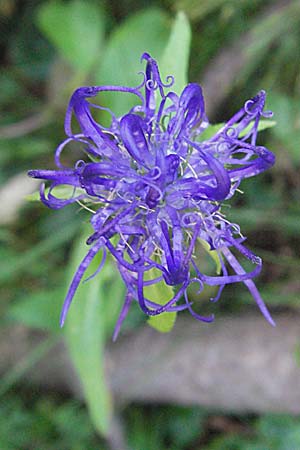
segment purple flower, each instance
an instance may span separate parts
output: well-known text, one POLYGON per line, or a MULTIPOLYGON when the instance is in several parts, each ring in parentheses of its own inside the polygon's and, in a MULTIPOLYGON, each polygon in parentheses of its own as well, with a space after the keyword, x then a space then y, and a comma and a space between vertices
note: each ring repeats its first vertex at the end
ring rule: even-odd
POLYGON ((205 114, 204 101, 201 87, 193 83, 187 85, 179 96, 172 92, 173 78, 169 76, 166 83, 162 82, 156 61, 145 52, 141 58, 147 63, 142 83, 138 87, 108 86, 81 87, 73 93, 66 112, 65 127, 67 138, 56 150, 55 159, 58 170, 30 170, 29 176, 50 181, 50 189, 46 192, 43 184, 40 193, 42 202, 51 208, 58 209, 81 199, 92 212, 91 223, 94 231, 87 241, 90 249, 76 272, 66 297, 61 316, 61 324, 63 324, 74 294, 90 262, 99 251, 103 251, 103 266, 107 251, 113 256, 127 289, 124 305, 116 327, 116 335, 132 301, 137 300, 142 310, 148 315, 187 309, 199 320, 210 322, 214 316, 201 316, 194 311, 187 295, 187 288, 195 281, 201 290, 205 284, 220 287, 217 296, 212 300, 216 301, 227 284, 243 282, 249 290, 265 318, 274 326, 273 321, 253 281, 254 277, 260 273, 262 261, 243 245, 245 240, 237 225, 229 222, 221 211, 222 203, 232 197, 243 179, 264 171, 274 164, 275 156, 264 147, 255 145, 261 116, 270 117, 270 112, 263 112, 266 92, 262 91, 251 99, 212 137, 205 139, 201 135, 209 125, 205 114), (104 91, 126 92, 136 98, 136 105, 123 117, 116 117, 113 112, 87 100, 104 91), (221 273, 215 276, 204 275, 196 257, 199 240, 206 242, 219 258, 221 273), (85 160, 79 160, 72 169, 63 166, 60 157, 63 149, 71 140, 83 144, 85 160), (154 298, 146 298, 144 287, 162 281, 174 288, 174 296, 163 305, 157 304, 154 298), (111 125, 106 127, 97 122, 92 114, 97 109, 108 111, 111 117, 111 125), (55 197, 53 189, 62 185, 73 186, 72 196, 63 200, 55 197), (241 257, 253 263, 253 269, 247 273, 239 261, 241 257), (73 113, 79 125, 80 133, 73 133, 71 123, 73 113))

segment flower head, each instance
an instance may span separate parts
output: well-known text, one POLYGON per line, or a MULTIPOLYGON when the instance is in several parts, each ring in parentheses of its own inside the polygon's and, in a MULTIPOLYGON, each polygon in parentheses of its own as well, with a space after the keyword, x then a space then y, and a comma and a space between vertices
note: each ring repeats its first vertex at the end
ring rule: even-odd
POLYGON ((66 297, 61 318, 63 324, 72 299, 88 265, 96 254, 102 249, 104 263, 107 250, 113 256, 127 289, 124 306, 116 327, 117 331, 133 300, 137 300, 142 310, 149 315, 187 309, 198 319, 209 322, 214 316, 201 316, 194 311, 187 295, 188 286, 196 281, 202 290, 204 285, 219 286, 218 299, 224 286, 231 283, 244 282, 267 320, 274 323, 253 281, 261 270, 262 260, 245 247, 243 237, 238 226, 229 222, 221 211, 222 203, 232 197, 243 179, 264 171, 274 164, 274 155, 264 147, 256 145, 259 119, 271 113, 264 112, 265 92, 261 91, 251 99, 220 129, 211 137, 205 140, 203 133, 209 125, 205 112, 204 101, 201 87, 194 83, 188 84, 179 96, 172 91, 173 77, 168 77, 166 84, 162 81, 156 61, 145 52, 141 58, 147 63, 142 83, 138 87, 106 86, 81 87, 73 93, 66 112, 65 127, 67 138, 56 150, 55 159, 58 170, 31 170, 29 176, 50 181, 50 191, 41 186, 41 199, 49 208, 58 209, 77 201, 84 201, 93 212, 91 219, 93 232, 86 242, 90 248, 75 275, 66 297), (104 91, 126 92, 136 98, 136 105, 123 117, 116 117, 113 112, 92 103, 92 98, 104 91), (219 258, 221 273, 214 277, 203 273, 196 257, 198 240, 206 242, 219 258), (71 168, 64 167, 60 158, 63 148, 71 141, 83 143, 86 160, 80 160, 71 168), (163 305, 157 304, 154 298, 146 298, 144 287, 162 281, 175 288, 173 297, 163 305), (53 189, 61 184, 74 187, 72 196, 63 200, 55 197, 53 189), (110 126, 105 127, 96 121, 93 114, 96 108, 108 111, 111 117, 110 126), (253 262, 253 271, 247 272, 241 265, 239 256, 253 262), (71 125, 73 114, 79 125, 81 133, 73 133, 71 125))

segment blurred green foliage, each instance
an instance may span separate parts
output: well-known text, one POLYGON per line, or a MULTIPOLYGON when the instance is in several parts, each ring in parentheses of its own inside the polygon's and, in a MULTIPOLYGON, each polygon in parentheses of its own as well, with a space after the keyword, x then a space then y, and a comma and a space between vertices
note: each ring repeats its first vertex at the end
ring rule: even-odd
POLYGON ((85 73, 89 71, 101 53, 104 36, 104 26, 105 22, 104 9, 91 2, 84 2, 80 0, 75 0, 68 3, 60 1, 53 1, 42 4, 38 11, 37 18, 37 22, 41 30, 62 56, 75 68, 85 73))
MULTIPOLYGON (((223 431, 214 429, 213 424, 222 417, 196 407, 161 406, 144 407, 132 405, 124 410, 126 434, 130 450, 237 450, 285 450, 298 449, 300 445, 300 437, 299 418, 280 414, 267 414, 261 417, 231 416, 224 425, 223 431)), ((30 403, 26 397, 27 392, 17 391, 3 397, 0 407, 0 444, 1 450, 29 449, 36 450, 71 450, 109 450, 107 443, 96 435, 86 411, 78 401, 60 399, 56 396, 43 393, 43 396, 31 395, 30 403)))
POLYGON ((299 448, 300 442, 300 434, 299 419, 295 417, 290 417, 286 415, 278 414, 271 414, 263 416, 259 419, 254 421, 252 436, 247 438, 241 434, 235 433, 228 437, 220 437, 214 440, 209 446, 205 447, 205 450, 226 450, 230 448, 230 450, 263 450, 267 449, 278 450, 287 450, 299 448))
POLYGON ((6 395, 2 400, 0 406, 0 449, 5 450, 23 449, 44 450, 77 450, 88 449, 92 450, 105 449, 105 445, 95 434, 93 427, 85 410, 77 401, 71 400, 60 402, 52 396, 44 395, 39 398, 35 397, 28 403, 23 392, 18 395, 14 394, 6 395))
MULTIPOLYGON (((164 76, 176 73, 179 91, 185 82, 188 66, 190 81, 201 81, 218 58, 225 58, 224 74, 233 69, 238 58, 243 60, 242 69, 219 85, 224 95, 213 111, 211 121, 224 121, 248 98, 263 88, 268 91, 268 107, 273 110, 277 126, 262 133, 260 140, 277 154, 277 166, 257 180, 246 180, 241 188, 245 193, 239 196, 231 209, 224 206, 229 219, 239 224, 264 260, 264 269, 258 284, 264 299, 273 307, 299 309, 299 289, 300 247, 299 228, 300 206, 299 152, 300 140, 300 10, 299 1, 276 2, 269 0, 205 0, 149 1, 35 0, 28 2, 4 0, 0 3, 0 55, 1 61, 0 88, 0 184, 5 185, 11 176, 34 167, 53 167, 53 150, 63 138, 63 117, 68 98, 74 88, 84 84, 139 84, 139 57, 146 50, 160 61, 164 76)), ((1 327, 7 327, 17 323, 49 333, 49 340, 4 376, 0 408, 0 449, 106 449, 106 444, 96 434, 85 408, 73 400, 60 399, 43 392, 37 398, 20 384, 21 377, 51 346, 61 334, 58 323, 61 306, 71 274, 85 251, 78 232, 89 217, 77 205, 52 213, 37 203, 29 202, 19 212, 18 219, 0 227, 0 281, 4 288, 0 301, 1 327), (70 250, 80 245, 80 252, 70 250), (19 391, 12 391, 17 382, 19 391)), ((280 415, 268 415, 252 418, 234 417, 227 420, 242 424, 239 431, 233 433, 229 425, 216 433, 210 421, 213 414, 200 409, 169 406, 142 407, 131 405, 122 412, 129 446, 134 450, 161 449, 171 450, 190 449, 288 450, 300 448, 299 419, 280 415)), ((84 285, 75 299, 64 334, 75 366, 81 376, 94 425, 105 436, 113 407, 103 373, 101 355, 112 332, 122 301, 123 287, 111 264, 92 286, 95 279, 84 285), (95 376, 103 380, 95 386, 95 376), (95 389, 99 390, 99 396, 92 395, 95 389)), ((221 302, 220 309, 232 313, 241 310, 247 297, 242 290, 228 288, 223 294, 234 298, 236 302, 221 302)), ((130 105, 125 96, 103 95, 103 103, 118 113, 125 112, 130 105)), ((139 326, 146 319, 134 308, 122 328, 122 334, 139 326)), ((70 151, 63 158, 73 161, 70 151)))

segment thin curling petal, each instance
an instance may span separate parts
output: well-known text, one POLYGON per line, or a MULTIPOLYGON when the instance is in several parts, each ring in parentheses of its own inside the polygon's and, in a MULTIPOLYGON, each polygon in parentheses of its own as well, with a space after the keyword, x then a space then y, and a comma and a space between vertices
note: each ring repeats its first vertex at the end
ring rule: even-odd
POLYGON ((127 150, 133 159, 137 162, 142 166, 146 167, 153 162, 153 158, 150 154, 147 141, 144 133, 143 126, 143 120, 138 116, 134 114, 126 114, 122 119, 120 123, 120 131, 123 142, 127 150))
POLYGON ((204 151, 201 146, 187 139, 186 138, 186 142, 197 150, 201 159, 206 163, 208 168, 212 171, 213 176, 215 180, 216 186, 212 187, 208 184, 204 187, 200 186, 199 182, 199 192, 204 193, 209 200, 214 200, 218 201, 223 200, 227 197, 230 191, 231 186, 230 179, 229 175, 227 171, 220 161, 204 151))
POLYGON ((146 300, 144 296, 144 274, 141 270, 138 274, 138 283, 137 288, 138 296, 138 300, 141 308, 147 315, 152 316, 158 315, 169 310, 169 308, 173 306, 181 297, 184 293, 185 290, 187 286, 187 282, 183 284, 177 293, 168 301, 162 306, 157 307, 159 308, 153 309, 149 309, 146 305, 146 300))
POLYGON ((196 313, 192 308, 188 300, 188 297, 186 291, 184 292, 184 296, 186 303, 187 307, 192 316, 198 320, 201 321, 209 323, 214 321, 214 316, 213 314, 209 316, 203 316, 196 313))
POLYGON ((168 131, 172 134, 180 134, 178 135, 189 133, 190 130, 197 125, 202 118, 204 118, 204 100, 201 87, 195 83, 191 83, 185 87, 179 99, 178 108, 177 114, 173 121, 171 126, 168 131))
POLYGON ((78 176, 74 170, 66 170, 58 172, 59 171, 49 170, 30 170, 29 172, 28 170, 28 175, 33 178, 41 179, 50 181, 55 182, 58 184, 62 184, 71 185, 79 187, 80 185, 78 176))
MULTIPOLYGON (((253 281, 249 279, 245 279, 244 283, 247 287, 262 313, 268 322, 273 326, 275 326, 275 323, 270 314, 257 289, 253 281)), ((245 270, 241 266, 235 257, 230 251, 229 249, 224 249, 224 253, 229 263, 234 270, 241 276, 245 275, 245 270)))
POLYGON ((260 117, 263 115, 263 107, 264 109, 266 95, 264 91, 260 91, 256 96, 246 102, 243 108, 240 109, 209 141, 214 141, 218 140, 222 136, 227 136, 234 132, 234 135, 238 137, 249 125, 249 124, 253 123, 253 126, 247 136, 247 138, 251 137, 251 144, 255 144, 257 135, 257 130, 260 117))
POLYGON ((264 147, 260 146, 253 149, 253 153, 258 157, 250 161, 245 162, 243 166, 241 163, 241 167, 237 169, 232 169, 229 171, 229 175, 232 181, 237 180, 243 178, 248 178, 256 175, 270 168, 274 165, 275 161, 275 155, 270 151, 264 147))
POLYGON ((75 190, 70 198, 66 199, 62 199, 58 198, 53 195, 52 195, 51 191, 57 184, 52 185, 48 192, 47 194, 45 190, 45 185, 43 182, 40 187, 40 197, 42 202, 48 207, 52 209, 60 209, 70 204, 78 201, 83 199, 85 195, 81 195, 75 196, 75 190))
POLYGON ((126 295, 113 336, 114 341, 133 301, 137 302, 143 312, 149 316, 155 316, 168 312, 188 311, 197 321, 212 322, 214 314, 203 316, 197 313, 196 300, 189 300, 187 291, 192 283, 198 283, 201 291, 205 285, 218 287, 218 292, 209 305, 213 308, 228 284, 243 283, 250 292, 266 320, 275 325, 253 281, 261 271, 262 261, 244 245, 245 239, 237 224, 231 224, 224 215, 223 206, 237 191, 243 179, 255 176, 270 168, 275 162, 274 153, 256 142, 261 117, 270 117, 270 112, 264 112, 266 93, 262 91, 248 101, 210 139, 204 139, 203 130, 209 126, 201 87, 195 83, 188 84, 178 96, 172 89, 173 77, 162 80, 157 62, 145 51, 141 59, 145 66, 141 84, 135 87, 119 86, 86 86, 76 89, 70 99, 65 118, 66 139, 57 147, 54 160, 58 170, 31 170, 28 175, 49 183, 49 189, 42 185, 40 191, 41 201, 50 208, 58 209, 77 201, 91 214, 92 231, 86 242, 90 246, 72 281, 64 303, 61 318, 63 324, 75 293, 89 264, 99 251, 103 252, 101 263, 96 272, 85 281, 98 275, 105 262, 106 252, 112 256, 126 288, 126 295), (103 91, 126 94, 136 100, 134 106, 121 117, 100 103, 103 91), (82 154, 73 167, 66 167, 61 160, 62 152, 71 141, 73 147, 78 144, 82 154), (217 275, 205 274, 198 253, 200 247, 213 256, 219 268, 217 275), (164 283, 174 290, 173 297, 158 303, 155 292, 159 283, 164 283), (109 113, 110 124, 105 126, 97 120, 99 110, 109 113), (247 272, 240 263, 246 259, 255 266, 247 272), (62 199, 55 196, 56 189, 64 187, 59 191, 67 193, 62 199), (75 134, 71 125, 76 120, 81 131, 75 134))
POLYGON ((60 323, 61 327, 63 326, 70 306, 76 291, 81 281, 84 274, 92 260, 103 246, 103 241, 99 240, 89 251, 81 263, 74 276, 68 291, 62 310, 60 319, 60 323))
POLYGON ((121 326, 127 315, 129 311, 129 309, 134 298, 131 293, 127 292, 123 306, 121 312, 114 329, 112 340, 115 342, 117 338, 121 328, 121 326))

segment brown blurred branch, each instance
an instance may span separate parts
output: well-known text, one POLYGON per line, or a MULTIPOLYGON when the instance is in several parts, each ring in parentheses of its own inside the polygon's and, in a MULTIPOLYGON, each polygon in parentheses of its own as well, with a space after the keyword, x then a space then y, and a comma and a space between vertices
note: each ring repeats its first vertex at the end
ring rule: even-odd
MULTIPOLYGON (((211 61, 207 66, 200 80, 206 100, 206 111, 209 118, 213 115, 221 103, 226 99, 236 82, 237 76, 248 63, 251 55, 247 50, 255 40, 255 32, 251 29, 243 34, 238 40, 234 40, 231 45, 221 48, 219 52, 211 61)), ((266 7, 257 20, 255 27, 261 26, 268 18, 274 14, 282 14, 286 9, 297 5, 294 0, 279 0, 266 7)))
POLYGON ((27 173, 21 172, 14 176, 9 179, 4 185, 0 186, 0 225, 6 225, 12 223, 16 220, 21 207, 25 204, 26 200, 26 196, 32 193, 37 190, 40 184, 40 180, 29 178, 27 173))
MULTIPOLYGON (((235 412, 254 412, 279 411, 300 414, 300 368, 296 357, 300 342, 300 316, 281 315, 276 317, 277 327, 273 328, 260 317, 220 318, 213 324, 207 325, 188 318, 179 318, 174 329, 170 334, 160 334, 148 326, 131 335, 122 337, 114 344, 109 345, 106 358, 108 379, 117 402, 169 402, 178 404, 199 405, 235 412)), ((60 343, 27 375, 27 379, 42 387, 57 389, 73 393, 81 398, 80 386, 69 361, 64 346, 60 343)), ((39 335, 19 327, 6 332, 0 342, 0 373, 6 371, 43 338, 39 335)))
POLYGON ((26 135, 39 129, 46 125, 50 122, 51 118, 51 114, 46 108, 45 110, 34 115, 27 117, 20 121, 16 123, 11 124, 0 127, 0 138, 17 138, 26 135))

